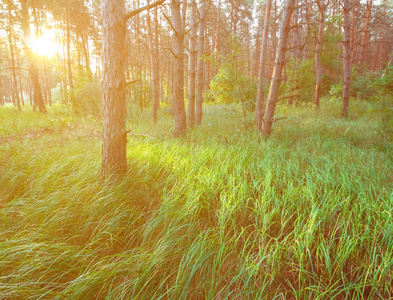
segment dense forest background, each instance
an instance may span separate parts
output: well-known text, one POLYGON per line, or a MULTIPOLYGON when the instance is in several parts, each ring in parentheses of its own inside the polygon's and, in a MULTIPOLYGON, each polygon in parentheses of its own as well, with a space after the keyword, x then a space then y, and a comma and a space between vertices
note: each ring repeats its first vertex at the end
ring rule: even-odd
MULTIPOLYGON (((45 1, 41 0, 27 1, 6 0, 1 2, 0 87, 0 106, 10 102, 19 109, 25 104, 40 105, 33 101, 34 88, 29 76, 29 51, 33 52, 30 59, 35 62, 44 105, 60 103, 71 104, 75 112, 99 114, 101 109, 100 88, 102 42, 100 1, 45 1)), ((181 5, 181 24, 184 29, 184 75, 186 79, 196 75, 189 67, 198 63, 197 70, 201 72, 197 89, 201 89, 206 102, 225 103, 240 102, 246 111, 254 111, 257 94, 260 56, 266 3, 255 1, 209 1, 204 8, 207 12, 201 15, 202 2, 197 4, 192 1, 181 5)), ((322 77, 320 90, 321 96, 341 97, 343 86, 343 17, 344 13, 343 4, 338 1, 320 2, 298 1, 290 21, 292 28, 289 33, 280 95, 290 104, 314 101, 316 81, 316 55, 318 51, 322 77), (321 42, 321 49, 316 49, 321 42)), ((155 101, 167 106, 172 104, 175 75, 173 45, 174 32, 169 4, 165 4, 131 17, 126 25, 126 43, 127 53, 124 61, 128 83, 127 92, 127 106, 136 105, 141 111, 152 108, 155 101)), ((392 48, 392 7, 388 1, 376 2, 351 1, 349 15, 351 79, 350 96, 354 98, 370 98, 376 94, 381 84, 388 89, 382 75, 391 76, 390 59, 392 48), (373 85, 374 80, 380 85, 373 85)), ((271 5, 271 13, 267 22, 266 51, 263 83, 267 93, 272 75, 279 38, 279 27, 285 3, 275 0, 271 5)), ((135 10, 148 4, 140 1, 127 2, 128 10, 135 10)), ((184 95, 189 98, 189 80, 184 80, 184 95)))

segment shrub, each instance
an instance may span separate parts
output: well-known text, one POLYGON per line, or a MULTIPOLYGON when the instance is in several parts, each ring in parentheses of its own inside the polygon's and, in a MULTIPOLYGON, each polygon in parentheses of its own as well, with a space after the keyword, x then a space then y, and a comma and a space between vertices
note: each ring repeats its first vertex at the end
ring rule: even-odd
POLYGON ((389 64, 385 70, 380 78, 375 79, 373 86, 379 89, 385 94, 393 94, 393 66, 390 66, 389 64))
POLYGON ((286 74, 288 79, 280 90, 286 94, 299 94, 299 97, 297 97, 299 101, 312 102, 314 93, 316 80, 315 81, 314 61, 313 59, 309 59, 297 62, 291 58, 287 66, 286 74))
POLYGON ((378 92, 376 88, 372 83, 375 79, 376 73, 355 66, 352 70, 351 79, 350 96, 361 99, 368 99, 377 94, 378 92))
MULTIPOLYGON (((213 102, 230 104, 228 103, 240 102, 245 110, 251 111, 255 109, 255 101, 257 93, 257 85, 248 74, 248 72, 243 67, 246 63, 244 56, 241 52, 241 48, 239 42, 233 37, 230 41, 231 42, 232 52, 224 57, 221 57, 220 60, 222 63, 219 67, 218 73, 214 76, 210 83, 210 90, 205 93, 205 98, 213 102)), ((208 58, 205 60, 213 60, 213 58, 208 58)), ((213 64, 219 64, 216 60, 213 64)))

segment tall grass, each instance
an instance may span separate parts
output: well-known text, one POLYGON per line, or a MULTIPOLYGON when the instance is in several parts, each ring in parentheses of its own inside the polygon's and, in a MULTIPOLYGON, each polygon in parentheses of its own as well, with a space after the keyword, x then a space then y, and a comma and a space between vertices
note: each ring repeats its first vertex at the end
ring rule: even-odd
MULTIPOLYGON (((100 125, 92 118, 75 117, 67 108, 55 107, 44 115, 26 111, 18 113, 8 108, 0 108, 0 299, 386 299, 393 296, 392 282, 393 250, 393 168, 392 145, 383 138, 379 111, 374 104, 358 102, 353 105, 351 119, 337 119, 339 108, 335 103, 328 103, 316 112, 309 107, 279 107, 279 114, 291 116, 275 124, 275 133, 265 141, 253 130, 246 130, 241 109, 236 106, 209 106, 204 116, 204 125, 190 130, 184 139, 171 139, 172 121, 168 110, 162 109, 158 126, 154 127, 148 114, 133 113, 127 126, 137 135, 130 136, 127 148, 129 171, 121 184, 115 187, 100 180, 100 125)), ((249 118, 248 129, 254 126, 249 118)))

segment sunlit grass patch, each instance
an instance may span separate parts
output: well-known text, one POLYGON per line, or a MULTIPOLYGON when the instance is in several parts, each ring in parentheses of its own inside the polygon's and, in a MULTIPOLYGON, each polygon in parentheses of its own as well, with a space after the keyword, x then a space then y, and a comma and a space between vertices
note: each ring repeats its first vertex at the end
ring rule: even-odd
MULTIPOLYGON (((101 159, 100 122, 88 117, 74 116, 68 108, 54 107, 45 115, 26 111, 7 115, 0 126, 10 128, 0 134, 9 140, 0 144, 0 295, 5 299, 71 298, 78 299, 276 299, 386 299, 392 296, 393 237, 391 224, 393 196, 392 192, 393 166, 390 145, 380 138, 378 111, 368 104, 355 103, 356 118, 338 119, 326 102, 318 112, 307 106, 289 107, 280 104, 278 113, 289 117, 275 124, 275 131, 269 139, 263 139, 253 129, 253 117, 249 115, 245 125, 241 107, 208 105, 203 126, 190 129, 186 138, 172 139, 173 122, 168 111, 161 110, 158 126, 154 127, 148 113, 133 112, 127 126, 131 133, 128 138, 127 153, 129 171, 123 181, 116 187, 100 179, 101 159), (8 137, 23 134, 17 138, 8 137), (24 136, 39 131, 32 136, 24 136)), ((6 115, 10 111, 1 109, 0 115, 6 115)))

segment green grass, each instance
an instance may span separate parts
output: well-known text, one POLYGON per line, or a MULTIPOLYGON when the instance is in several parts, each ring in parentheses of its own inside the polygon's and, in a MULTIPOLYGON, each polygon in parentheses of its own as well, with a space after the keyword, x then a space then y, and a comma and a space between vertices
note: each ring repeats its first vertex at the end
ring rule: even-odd
POLYGON ((101 157, 100 124, 92 118, 74 116, 68 108, 55 105, 45 115, 31 112, 27 107, 21 114, 10 108, 0 108, 0 299, 386 299, 393 296, 393 167, 392 144, 382 130, 380 111, 376 105, 365 102, 352 102, 350 119, 339 119, 339 104, 326 101, 320 110, 315 112, 309 105, 295 107, 279 106, 278 115, 290 117, 274 124, 274 134, 265 141, 253 129, 253 118, 249 116, 246 131, 241 109, 236 106, 207 106, 203 126, 189 130, 187 136, 181 139, 172 139, 173 124, 168 108, 161 108, 158 125, 153 127, 150 114, 131 113, 127 126, 132 132, 147 134, 130 136, 127 148, 129 171, 125 179, 116 187, 100 180, 101 157))

